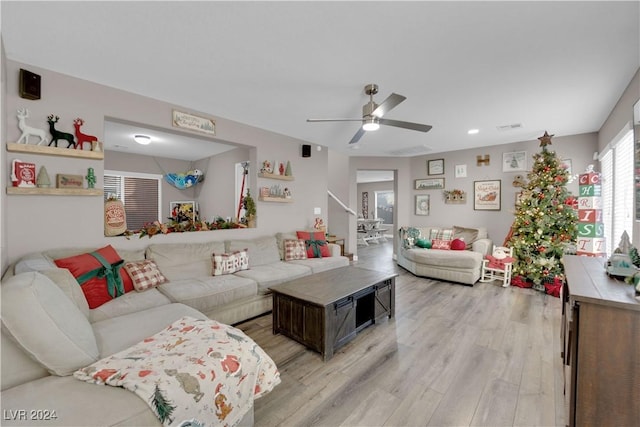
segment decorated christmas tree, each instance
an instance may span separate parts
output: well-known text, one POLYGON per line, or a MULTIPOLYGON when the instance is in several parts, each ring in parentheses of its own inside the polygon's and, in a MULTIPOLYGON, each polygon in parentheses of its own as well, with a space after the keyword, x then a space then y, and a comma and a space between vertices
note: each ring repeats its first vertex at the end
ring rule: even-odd
POLYGON ((575 199, 566 188, 569 174, 554 151, 548 149, 552 136, 546 132, 539 140, 542 151, 533 155, 534 163, 531 171, 528 175, 528 182, 523 189, 520 199, 516 207, 515 218, 507 245, 514 248, 515 262, 513 268, 514 281, 519 280, 533 285, 534 289, 545 290, 545 283, 555 283, 564 279, 564 271, 561 258, 567 245, 575 242, 577 233, 577 215, 570 202, 575 199))

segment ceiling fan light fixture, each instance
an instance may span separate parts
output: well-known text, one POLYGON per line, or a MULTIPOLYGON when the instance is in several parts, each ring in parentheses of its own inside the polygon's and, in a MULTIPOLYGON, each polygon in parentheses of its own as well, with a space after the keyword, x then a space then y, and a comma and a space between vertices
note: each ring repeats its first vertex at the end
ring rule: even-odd
POLYGON ((366 118, 362 126, 362 129, 366 131, 374 131, 378 130, 380 126, 377 118, 372 117, 370 118, 366 118))
POLYGON ((146 145, 150 144, 151 140, 151 137, 147 135, 137 134, 135 136, 134 134, 134 139, 137 143, 142 145, 146 145))

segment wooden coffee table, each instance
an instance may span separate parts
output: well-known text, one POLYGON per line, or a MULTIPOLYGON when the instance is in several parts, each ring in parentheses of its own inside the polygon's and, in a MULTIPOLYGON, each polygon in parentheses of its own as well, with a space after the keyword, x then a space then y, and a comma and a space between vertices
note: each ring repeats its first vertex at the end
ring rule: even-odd
POLYGON ((381 272, 348 266, 315 274, 270 287, 273 294, 273 334, 281 333, 322 354, 325 361, 332 357, 336 349, 355 337, 357 333, 368 326, 381 320, 385 317, 393 318, 395 308, 395 279, 399 274, 381 272))

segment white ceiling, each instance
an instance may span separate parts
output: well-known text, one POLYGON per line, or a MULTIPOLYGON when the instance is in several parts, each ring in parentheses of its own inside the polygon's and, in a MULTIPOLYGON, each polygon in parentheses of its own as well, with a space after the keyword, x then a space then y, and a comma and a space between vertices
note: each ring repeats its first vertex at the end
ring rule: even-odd
POLYGON ((598 131, 640 65, 640 1, 564 2, 394 2, 329 1, 325 2, 179 2, 33 2, 1 1, 2 36, 8 58, 201 111, 309 141, 349 155, 366 156, 417 155, 535 139, 546 130, 558 136, 598 131), (383 126, 379 131, 366 134, 355 147, 347 145, 359 125, 353 122, 307 123, 306 118, 360 117, 362 107, 368 100, 362 89, 366 83, 379 84, 378 104, 394 91, 408 98, 384 117, 433 125, 432 131, 424 133, 383 126), (521 123, 521 128, 503 131, 496 127, 521 123), (471 127, 481 130, 476 136, 466 134, 471 127))

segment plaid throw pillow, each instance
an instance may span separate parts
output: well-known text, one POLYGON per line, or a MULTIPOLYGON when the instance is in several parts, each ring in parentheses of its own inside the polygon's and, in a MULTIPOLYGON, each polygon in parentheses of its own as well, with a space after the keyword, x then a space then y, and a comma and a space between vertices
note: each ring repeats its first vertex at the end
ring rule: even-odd
POLYGON ((136 291, 143 291, 155 287, 168 281, 158 268, 154 260, 143 260, 139 261, 129 262, 125 263, 124 268, 130 276, 136 291))
POLYGON ((452 240, 453 238, 453 229, 431 229, 430 234, 430 240, 438 239, 439 240, 452 240))
POLYGON ((298 239, 294 240, 292 239, 288 239, 284 241, 285 262, 286 261, 304 259, 308 259, 306 245, 304 240, 298 239))
POLYGON ((243 249, 245 250, 230 252, 232 253, 214 254, 212 256, 212 260, 213 264, 212 275, 215 276, 235 273, 237 271, 246 270, 249 268, 248 255, 248 249, 243 249))

